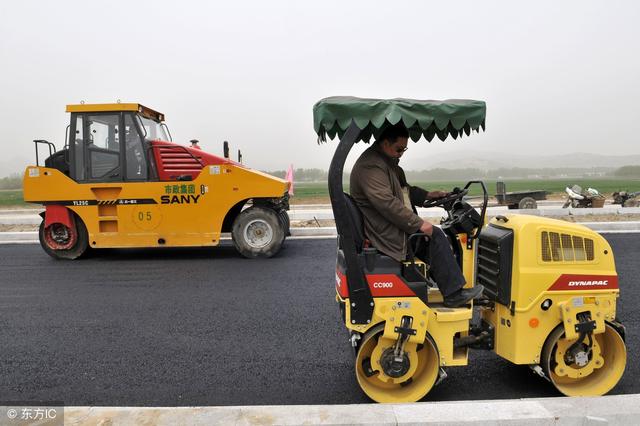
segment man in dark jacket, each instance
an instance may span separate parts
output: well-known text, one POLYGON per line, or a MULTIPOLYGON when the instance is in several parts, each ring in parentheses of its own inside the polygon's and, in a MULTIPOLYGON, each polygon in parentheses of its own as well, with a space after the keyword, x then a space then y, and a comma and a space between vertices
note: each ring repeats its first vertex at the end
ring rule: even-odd
MULTIPOLYGON (((447 238, 441 229, 422 219, 404 204, 403 187, 407 186, 403 172, 398 163, 400 158, 407 148, 409 134, 405 126, 397 125, 386 129, 377 141, 360 156, 352 170, 350 180, 351 195, 363 214, 366 238, 381 252, 400 262, 405 261, 407 256, 408 235, 419 232, 427 234, 429 242, 428 254, 422 252, 423 261, 430 265, 430 273, 444 296, 444 305, 450 307, 460 307, 482 293, 483 287, 478 285, 470 289, 463 289, 465 279, 455 259, 447 238)), ((424 192, 427 199, 440 198, 448 194, 440 191, 424 192)))

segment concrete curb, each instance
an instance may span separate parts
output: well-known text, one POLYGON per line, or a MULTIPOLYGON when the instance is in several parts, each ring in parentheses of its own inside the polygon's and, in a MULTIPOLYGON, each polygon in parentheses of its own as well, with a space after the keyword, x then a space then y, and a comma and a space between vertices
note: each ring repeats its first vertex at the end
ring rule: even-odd
POLYGON ((627 232, 631 233, 634 232, 640 232, 640 221, 629 221, 627 222, 575 222, 575 223, 583 225, 595 231, 602 233, 627 232))
MULTIPOLYGON (((510 210, 505 207, 491 207, 487 209, 487 215, 492 216, 500 214, 522 214, 549 217, 600 215, 615 215, 640 214, 640 207, 631 207, 607 206, 603 208, 587 208, 577 209, 569 208, 565 209, 557 207, 553 208, 543 207, 543 208, 528 210, 510 210)), ((38 225, 42 220, 39 214, 39 210, 29 209, 23 210, 0 210, 0 224, 7 225, 38 225)), ((307 208, 293 207, 289 212, 289 216, 291 221, 308 220, 333 220, 333 213, 330 207, 320 206, 320 209, 310 206, 307 208)), ((445 215, 444 210, 440 208, 435 208, 425 209, 421 208, 417 210, 421 217, 430 218, 440 218, 445 215)))
MULTIPOLYGON (((573 222, 577 224, 583 225, 599 233, 633 233, 640 232, 640 221, 631 221, 627 222, 573 222)), ((335 227, 308 227, 304 228, 291 228, 291 235, 297 237, 316 237, 321 236, 330 237, 337 236, 337 232, 335 227)))
POLYGON ((143 424, 166 425, 184 424, 195 425, 340 425, 422 425, 426 424, 449 425, 594 425, 598 424, 637 425, 640 414, 640 394, 581 398, 551 398, 508 400, 440 402, 428 402, 408 404, 313 405, 273 406, 200 407, 66 407, 64 411, 64 423, 72 425, 136 425, 143 424))
MULTIPOLYGON (((528 210, 510 210, 505 207, 489 207, 487 210, 487 215, 492 216, 503 214, 522 214, 549 217, 584 216, 591 215, 595 216, 606 215, 617 215, 640 214, 640 207, 630 207, 608 206, 603 208, 550 208, 546 207, 528 210)), ((289 216, 292 221, 297 220, 329 220, 333 219, 333 213, 330 208, 310 209, 301 209, 298 208, 289 210, 289 216)), ((446 215, 443 209, 439 208, 433 208, 427 209, 419 208, 418 213, 421 217, 428 218, 440 218, 446 215)))
MULTIPOLYGON (((585 226, 599 233, 640 233, 640 221, 630 221, 628 222, 583 222, 577 223, 585 226)), ((291 239, 314 238, 332 238, 337 236, 337 232, 335 227, 293 227, 291 230, 291 239)), ((30 231, 28 232, 0 232, 0 244, 30 244, 39 242, 38 236, 38 232, 30 231)), ((223 234, 223 239, 228 239, 230 236, 223 234)))
POLYGON ((337 231, 335 227, 298 227, 294 228, 291 228, 291 235, 297 237, 323 236, 337 236, 337 231))
POLYGON ((32 231, 27 232, 0 232, 0 244, 11 244, 38 243, 39 239, 38 232, 32 231))
POLYGON ((39 225, 43 219, 39 215, 27 214, 16 214, 14 215, 4 214, 0 216, 0 224, 7 225, 39 225))

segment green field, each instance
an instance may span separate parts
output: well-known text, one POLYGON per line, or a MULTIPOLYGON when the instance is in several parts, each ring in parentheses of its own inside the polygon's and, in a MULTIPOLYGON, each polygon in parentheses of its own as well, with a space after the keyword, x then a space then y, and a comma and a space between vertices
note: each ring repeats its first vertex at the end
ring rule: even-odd
MULTIPOLYGON (((632 191, 640 191, 640 179, 551 179, 547 180, 505 180, 507 191, 545 190, 553 194, 564 194, 565 187, 577 184, 584 188, 593 187, 610 198, 612 192, 621 190, 632 191)), ((329 203, 327 183, 295 183, 295 194, 292 198, 292 203, 329 203)), ((0 207, 19 206, 32 206, 22 200, 22 190, 0 190, 0 207)), ((430 190, 450 190, 456 186, 463 187, 466 181, 452 182, 412 182, 412 184, 430 190)), ((496 181, 485 181, 489 195, 495 195, 496 181)), ((473 185, 470 195, 480 195, 481 191, 478 185, 473 185)), ((345 185, 345 190, 348 191, 348 185, 345 185)))
POLYGON ((22 190, 0 190, 0 207, 17 206, 28 206, 28 204, 23 201, 23 194, 22 190))
MULTIPOLYGON (((607 178, 595 179, 588 179, 582 178, 580 179, 518 180, 504 180, 507 192, 531 190, 545 190, 552 194, 564 194, 566 186, 579 185, 585 189, 591 186, 608 197, 615 191, 640 191, 640 179, 611 179, 607 178)), ((295 183, 295 196, 291 199, 293 203, 300 202, 306 199, 315 199, 328 198, 328 189, 326 183, 295 183)), ((430 190, 441 190, 448 191, 457 186, 462 188, 467 181, 452 182, 411 182, 411 184, 430 190)), ((488 180, 484 182, 490 195, 496 195, 496 180, 488 180)), ((480 185, 473 185, 469 195, 481 195, 480 185)), ((345 184, 345 191, 348 191, 348 185, 345 184)))

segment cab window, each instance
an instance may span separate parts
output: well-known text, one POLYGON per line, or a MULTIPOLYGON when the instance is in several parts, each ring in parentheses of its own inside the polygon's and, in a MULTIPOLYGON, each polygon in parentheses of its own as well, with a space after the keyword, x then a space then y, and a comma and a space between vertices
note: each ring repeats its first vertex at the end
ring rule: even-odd
POLYGON ((121 139, 120 128, 120 113, 113 114, 103 114, 89 115, 85 117, 85 126, 84 139, 89 165, 89 180, 112 181, 122 180, 120 164, 120 143, 121 139))
POLYGON ((75 125, 75 131, 74 129, 75 136, 72 141, 73 147, 71 155, 73 159, 72 170, 72 177, 79 181, 85 180, 85 168, 86 170, 84 152, 84 119, 83 115, 78 115, 75 119, 75 123, 71 122, 75 125))
POLYGON ((143 116, 138 115, 139 122, 144 133, 145 140, 155 140, 168 141, 172 140, 166 131, 166 126, 159 122, 155 121, 143 116))
POLYGON ((126 171, 126 180, 146 180, 148 176, 148 171, 145 151, 143 142, 137 126, 135 124, 132 114, 126 114, 124 123, 126 147, 125 151, 126 171))

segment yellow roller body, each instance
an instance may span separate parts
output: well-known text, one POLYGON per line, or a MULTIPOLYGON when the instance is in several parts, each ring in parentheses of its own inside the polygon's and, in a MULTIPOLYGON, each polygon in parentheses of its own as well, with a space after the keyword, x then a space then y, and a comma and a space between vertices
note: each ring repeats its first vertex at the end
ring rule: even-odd
POLYGON ((616 319, 616 300, 619 295, 617 274, 611 247, 603 237, 583 226, 562 221, 523 215, 508 215, 507 223, 493 219, 491 224, 513 231, 514 239, 510 288, 511 296, 509 305, 496 303, 494 309, 483 309, 483 317, 496 327, 495 352, 502 357, 516 364, 539 364, 542 348, 548 336, 557 325, 566 321, 570 333, 577 320, 574 316, 580 312, 591 312, 597 326, 595 333, 603 333, 605 321, 616 319), (544 300, 550 300, 550 305, 546 310, 543 305, 544 300))
POLYGON ((602 236, 583 226, 562 221, 523 215, 507 215, 507 221, 493 219, 491 224, 514 233, 509 304, 497 303, 491 308, 482 308, 482 318, 495 327, 495 353, 516 364, 547 365, 550 361, 544 359, 545 342, 548 352, 557 347, 556 353, 563 353, 580 337, 576 327, 585 322, 593 323, 593 346, 588 363, 580 367, 566 365, 562 358, 551 363, 560 367, 549 369, 550 379, 559 390, 567 395, 601 395, 609 391, 621 378, 626 361, 626 351, 623 339, 608 323, 616 320, 616 301, 619 296, 618 279, 611 247, 602 236))
POLYGON ((195 180, 183 182, 149 182, 77 183, 56 169, 33 166, 26 168, 24 179, 24 199, 28 202, 47 204, 62 201, 71 201, 67 207, 80 217, 87 229, 91 248, 142 247, 214 246, 219 244, 224 219, 234 206, 241 201, 254 198, 281 198, 288 188, 288 182, 245 167, 230 164, 219 166, 206 166, 195 180), (152 200, 154 204, 137 204, 138 200, 152 200), (167 196, 170 203, 163 203, 167 196))

